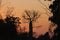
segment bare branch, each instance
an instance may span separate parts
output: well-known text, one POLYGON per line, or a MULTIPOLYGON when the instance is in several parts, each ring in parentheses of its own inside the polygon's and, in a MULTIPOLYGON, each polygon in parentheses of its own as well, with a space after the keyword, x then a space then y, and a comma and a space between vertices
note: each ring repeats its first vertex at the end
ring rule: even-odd
POLYGON ((29 16, 30 11, 25 10, 26 15, 30 18, 30 14, 29 16))
POLYGON ((12 13, 14 8, 12 7, 8 7, 7 11, 7 15, 5 16, 11 16, 12 13))
POLYGON ((37 12, 33 11, 33 19, 37 14, 37 12))
POLYGON ((31 19, 29 18, 27 18, 24 14, 22 17, 27 20, 31 19))
POLYGON ((39 5, 44 8, 47 13, 45 14, 50 17, 51 17, 51 12, 49 8, 47 8, 47 6, 45 4, 40 1, 42 0, 38 0, 42 5, 43 6, 39 5), (49 13, 49 14, 48 15, 48 13, 49 13))
POLYGON ((37 13, 39 12, 33 12, 33 19, 32 17, 33 20, 31 21, 36 21, 36 18, 37 20, 40 16, 41 15, 37 13))
POLYGON ((23 15, 23 18, 27 20, 36 21, 41 16, 38 14, 38 12, 35 11, 34 9, 33 11, 25 10, 26 15, 23 15), (27 16, 26 16, 27 15, 27 16))

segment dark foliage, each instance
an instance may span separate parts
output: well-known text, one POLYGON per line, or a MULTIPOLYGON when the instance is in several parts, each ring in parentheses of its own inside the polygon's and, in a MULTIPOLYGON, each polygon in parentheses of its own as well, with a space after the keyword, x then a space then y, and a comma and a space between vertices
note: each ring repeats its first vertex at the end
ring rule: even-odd
MULTIPOLYGON (((49 32, 48 32, 44 35, 39 36, 38 38, 34 38, 33 35, 33 24, 32 24, 35 20, 36 22, 37 17, 38 19, 40 15, 36 14, 38 13, 34 11, 33 12, 27 11, 25 11, 27 16, 29 17, 25 17, 25 14, 23 17, 28 20, 29 20, 29 33, 23 32, 25 33, 20 33, 18 36, 16 29, 18 25, 19 27, 20 22, 19 21, 19 17, 10 16, 6 16, 6 18, 4 19, 0 19, 0 40, 56 40, 60 40, 60 0, 56 0, 52 3, 54 4, 52 4, 48 7, 50 8, 52 13, 53 13, 53 16, 49 18, 50 21, 58 25, 56 29, 55 31, 54 29, 54 36, 50 39, 49 32), (34 14, 31 15, 32 12, 34 14), (31 14, 29 14, 29 13, 30 13, 31 14)), ((7 13, 8 13, 8 12, 7 11, 7 13)))
POLYGON ((6 17, 5 19, 0 19, 0 39, 3 40, 15 40, 19 39, 17 34, 16 27, 19 25, 16 25, 17 23, 20 24, 18 17, 8 16, 10 17, 6 17))
POLYGON ((55 31, 54 32, 54 37, 51 39, 56 40, 60 40, 59 36, 60 38, 60 0, 56 0, 52 3, 54 4, 51 4, 49 8, 50 8, 52 13, 53 13, 53 15, 50 19, 49 17, 49 20, 58 25, 55 31))
POLYGON ((38 40, 50 40, 50 37, 48 32, 46 33, 44 34, 46 35, 42 35, 38 37, 38 40))

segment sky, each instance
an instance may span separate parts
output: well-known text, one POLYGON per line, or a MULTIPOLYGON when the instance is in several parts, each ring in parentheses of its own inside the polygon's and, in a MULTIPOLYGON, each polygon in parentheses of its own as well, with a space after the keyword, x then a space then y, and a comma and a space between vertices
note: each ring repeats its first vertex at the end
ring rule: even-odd
MULTIPOLYGON (((6 14, 6 11, 7 11, 7 5, 8 7, 13 7, 14 8, 14 12, 13 12, 15 16, 17 16, 21 18, 21 22, 22 22, 21 27, 22 29, 25 27, 26 27, 26 31, 28 31, 28 23, 25 23, 23 22, 22 17, 23 14, 23 15, 25 10, 34 10, 39 12, 39 14, 43 14, 39 17, 39 19, 37 19, 37 22, 34 22, 33 26, 34 27, 33 30, 35 32, 37 33, 34 36, 37 36, 46 33, 48 30, 49 29, 49 26, 51 22, 48 20, 49 16, 51 16, 52 15, 51 12, 45 8, 47 7, 49 9, 49 5, 52 4, 53 0, 52 1, 44 1, 44 0, 40 0, 40 1, 39 0, 2 0, 2 5, 1 6, 2 9, 0 9, 1 11, 0 12, 1 12, 1 15, 3 15, 4 18, 6 14), (42 27, 38 27, 38 26, 42 26, 42 27), (41 3, 43 3, 41 4, 41 3), (43 4, 45 4, 43 5, 43 4), (47 6, 45 7, 45 6, 47 6), (47 14, 49 14, 47 15, 47 14), (5 14, 4 13, 5 13, 5 14)), ((18 30, 21 28, 18 28, 18 30)))

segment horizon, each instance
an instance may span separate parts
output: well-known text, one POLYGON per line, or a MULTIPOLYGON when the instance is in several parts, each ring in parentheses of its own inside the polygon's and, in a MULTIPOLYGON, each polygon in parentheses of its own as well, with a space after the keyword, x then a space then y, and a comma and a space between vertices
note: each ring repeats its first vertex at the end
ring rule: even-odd
POLYGON ((22 15, 23 15, 25 10, 32 10, 39 11, 37 12, 42 14, 41 17, 36 21, 38 22, 34 22, 33 26, 35 27, 36 26, 41 26, 42 24, 42 27, 37 28, 37 27, 32 29, 34 30, 32 31, 36 32, 37 37, 38 36, 42 34, 44 34, 49 30, 49 26, 51 22, 47 19, 50 17, 45 14, 46 12, 47 14, 46 10, 49 12, 48 15, 51 15, 49 14, 51 12, 46 9, 42 8, 44 7, 45 4, 48 9, 49 7, 49 5, 52 4, 52 1, 47 1, 41 0, 41 1, 44 5, 43 5, 37 0, 7 0, 9 1, 5 0, 2 0, 2 6, 4 3, 4 5, 1 10, 1 12, 0 12, 3 17, 5 17, 7 8, 7 5, 9 7, 13 7, 14 9, 13 15, 14 14, 16 16, 20 17, 21 19, 22 24, 21 25, 22 28, 25 27, 27 28, 26 31, 30 30, 26 27, 28 27, 28 23, 24 23, 22 19, 22 15), (42 7, 41 8, 41 6, 42 6, 42 7), (5 14, 4 15, 4 13, 5 13, 5 14), (42 31, 41 32, 41 30, 42 30, 42 31))

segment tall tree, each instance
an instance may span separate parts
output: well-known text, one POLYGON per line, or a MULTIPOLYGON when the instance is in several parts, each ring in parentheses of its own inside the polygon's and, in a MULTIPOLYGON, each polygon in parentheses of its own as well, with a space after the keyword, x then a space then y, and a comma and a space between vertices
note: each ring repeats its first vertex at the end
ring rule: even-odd
POLYGON ((32 40, 33 34, 33 22, 37 20, 40 16, 41 15, 37 14, 39 13, 34 10, 33 11, 27 10, 25 10, 26 15, 23 15, 23 18, 29 21, 29 34, 30 40, 32 40))

